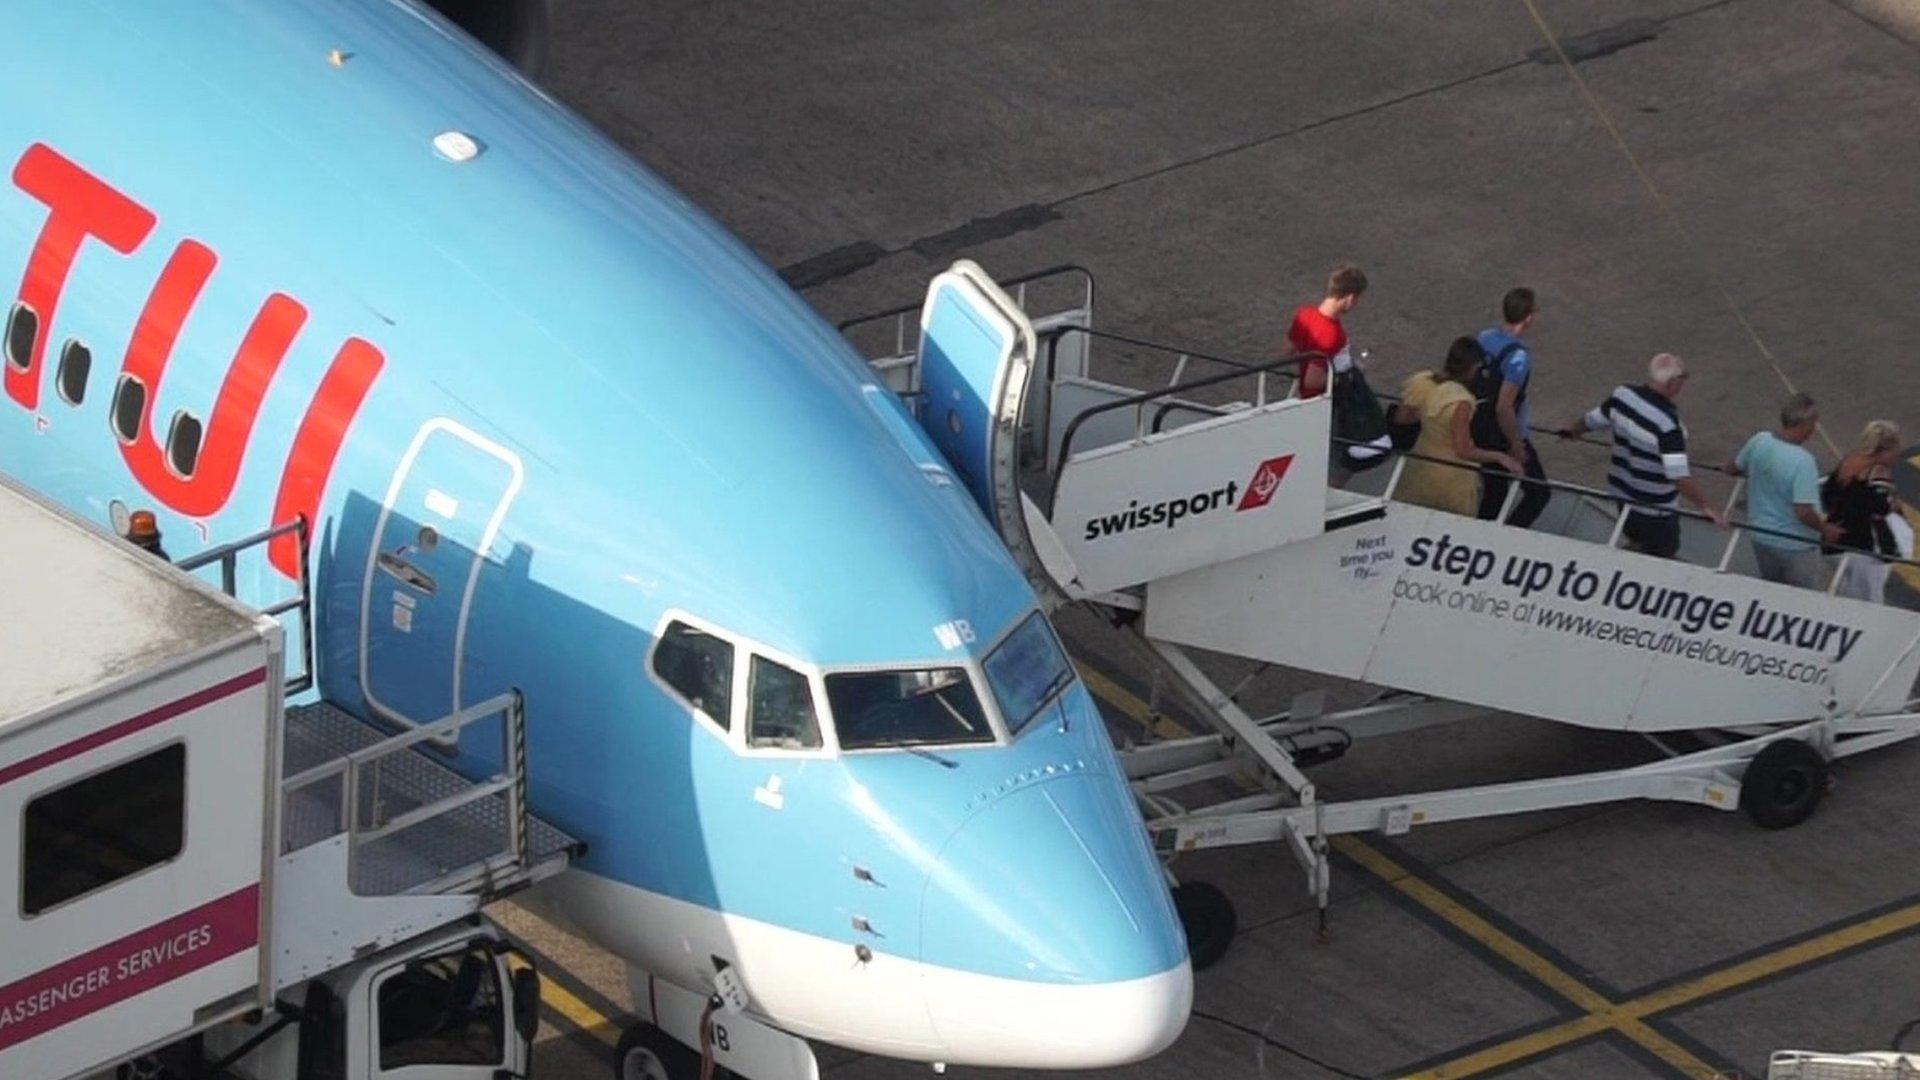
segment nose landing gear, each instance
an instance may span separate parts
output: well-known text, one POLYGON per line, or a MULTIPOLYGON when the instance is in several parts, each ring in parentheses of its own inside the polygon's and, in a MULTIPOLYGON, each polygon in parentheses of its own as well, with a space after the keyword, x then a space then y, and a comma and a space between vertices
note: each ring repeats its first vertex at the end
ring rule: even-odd
POLYGON ((1187 938, 1191 966, 1195 971, 1204 970, 1224 957, 1237 931, 1237 914, 1231 900, 1217 886, 1204 882, 1187 882, 1175 886, 1172 891, 1175 908, 1187 938))

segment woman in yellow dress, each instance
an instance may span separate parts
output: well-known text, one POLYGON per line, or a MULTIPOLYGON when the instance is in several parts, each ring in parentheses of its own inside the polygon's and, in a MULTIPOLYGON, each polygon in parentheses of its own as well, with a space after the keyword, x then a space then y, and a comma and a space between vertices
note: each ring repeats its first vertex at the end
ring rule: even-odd
POLYGON ((1521 464, 1508 454, 1478 447, 1473 443, 1470 430, 1475 401, 1469 386, 1486 357, 1475 338, 1463 336, 1455 340, 1440 371, 1421 371, 1407 379, 1393 419, 1401 424, 1419 422, 1419 433, 1394 494, 1395 499, 1471 517, 1477 516, 1480 494, 1479 464, 1493 465, 1518 475, 1523 471, 1521 464))

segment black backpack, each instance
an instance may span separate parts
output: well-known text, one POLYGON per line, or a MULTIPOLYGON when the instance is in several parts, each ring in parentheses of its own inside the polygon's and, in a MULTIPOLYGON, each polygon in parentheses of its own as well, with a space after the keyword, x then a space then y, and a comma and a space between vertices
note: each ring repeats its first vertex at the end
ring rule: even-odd
POLYGON ((1331 404, 1331 431, 1336 441, 1333 448, 1337 462, 1348 471, 1357 473, 1375 467, 1388 459, 1394 446, 1390 435, 1387 414, 1357 366, 1351 366, 1348 371, 1333 373, 1330 386, 1331 404))
MULTIPOLYGON (((1483 449, 1506 451, 1510 449, 1506 436, 1499 423, 1497 412, 1497 399, 1504 381, 1501 369, 1506 359, 1523 347, 1523 343, 1515 339, 1485 360, 1475 375, 1470 388, 1476 402, 1469 427, 1473 443, 1483 449)), ((1526 399, 1527 387, 1523 383, 1516 398, 1516 408, 1526 399)))

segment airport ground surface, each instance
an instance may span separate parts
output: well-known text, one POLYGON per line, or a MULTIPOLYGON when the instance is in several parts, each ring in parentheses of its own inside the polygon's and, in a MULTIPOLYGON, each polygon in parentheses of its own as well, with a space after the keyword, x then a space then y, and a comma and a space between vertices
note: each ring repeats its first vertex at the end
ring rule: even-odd
MULTIPOLYGON (((1003 276, 1070 261, 1098 275, 1102 326, 1248 358, 1272 354, 1292 306, 1312 296, 1329 264, 1358 261, 1375 283, 1349 324, 1387 385, 1490 317, 1501 291, 1518 282, 1540 290, 1535 413, 1557 422, 1636 374, 1655 350, 1680 352, 1697 373, 1681 402, 1699 459, 1722 460, 1770 416, 1789 384, 1814 394, 1841 445, 1872 415, 1920 430, 1920 9, 1914 0, 1417 0, 969 3, 567 1, 559 4, 547 86, 733 228, 834 320, 917 299, 928 276, 963 254, 1003 276)), ((1451 826, 1342 844, 1329 937, 1319 941, 1301 873, 1279 848, 1247 848, 1183 858, 1180 873, 1222 885, 1238 904, 1243 926, 1228 959, 1198 977, 1195 1018, 1176 1047, 1113 1077, 1608 1076, 1760 1075, 1776 1047, 1881 1048, 1920 1011, 1920 810, 1913 799, 1920 747, 1852 758, 1814 819, 1782 833, 1694 806, 1631 804, 1451 826)), ((1635 740, 1514 719, 1365 746, 1316 775, 1324 793, 1341 798, 1559 773, 1647 758, 1635 740)), ((541 1076, 602 1077, 627 993, 609 958, 509 908, 502 915, 552 961, 541 1076)), ((1118 731, 1139 732, 1142 695, 1100 624, 1072 615, 1063 621, 1118 731)), ((926 1075, 925 1068, 826 1051, 827 1075, 845 1080, 926 1075)), ((1599 462, 1549 444, 1549 471, 1591 481, 1599 462)), ((1300 683, 1280 673, 1256 684, 1253 703, 1279 708, 1300 683)))

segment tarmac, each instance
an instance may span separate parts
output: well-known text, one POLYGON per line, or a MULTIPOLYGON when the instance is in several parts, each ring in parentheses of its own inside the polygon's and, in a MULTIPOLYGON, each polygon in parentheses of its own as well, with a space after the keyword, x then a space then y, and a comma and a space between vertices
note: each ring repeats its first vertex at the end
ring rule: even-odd
MULTIPOLYGON (((1329 267, 1354 261, 1373 283, 1348 325, 1378 387, 1437 360, 1453 336, 1489 325, 1508 286, 1536 288, 1534 415, 1551 424, 1579 413, 1664 350, 1685 356, 1695 376, 1679 402, 1698 462, 1723 462, 1797 389, 1820 401, 1826 434, 1811 446, 1828 465, 1872 416, 1920 429, 1920 0, 1414 0, 972 3, 632 3, 574 0, 558 5, 545 86, 730 227, 833 321, 917 301, 931 275, 964 256, 1002 277, 1071 262, 1097 275, 1101 327, 1239 358, 1276 356, 1292 308, 1315 299, 1329 267)), ((1225 961, 1197 976, 1195 1014, 1183 1038, 1159 1058, 1100 1077, 1760 1077, 1776 1048, 1883 1049, 1920 1013, 1920 813, 1911 797, 1920 748, 1905 745, 1847 760, 1814 818, 1780 833, 1700 807, 1632 802, 1343 840, 1326 935, 1290 855, 1275 846, 1198 853, 1174 864, 1183 879, 1217 883, 1236 901, 1241 929, 1225 961)), ((1321 791, 1342 798, 1546 775, 1648 760, 1653 751, 1633 738, 1514 718, 1393 738, 1316 771, 1321 791)), ((547 1023, 537 1055, 542 1078, 603 1077, 630 1005, 617 961, 508 905, 498 914, 547 961, 547 1023)), ((1110 628, 1072 612, 1061 623, 1118 735, 1136 738, 1192 719, 1154 713, 1151 689, 1124 678, 1110 628)), ((823 1075, 848 1080, 929 1075, 927 1068, 822 1048, 823 1075)), ((1604 458, 1549 439, 1541 448, 1550 475, 1591 483, 1604 458)), ((1282 671, 1256 680, 1248 704, 1278 710, 1303 683, 1282 671)))

